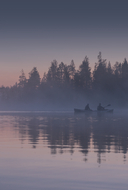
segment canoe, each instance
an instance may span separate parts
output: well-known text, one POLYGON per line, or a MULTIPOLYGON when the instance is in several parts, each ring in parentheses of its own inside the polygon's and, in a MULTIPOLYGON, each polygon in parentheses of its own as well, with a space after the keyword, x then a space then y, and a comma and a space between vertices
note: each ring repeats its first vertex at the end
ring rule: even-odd
POLYGON ((92 110, 78 109, 74 108, 74 113, 91 113, 95 112, 98 113, 113 113, 114 109, 107 109, 100 111, 96 110, 92 110))
POLYGON ((106 109, 101 111, 97 110, 97 113, 107 113, 105 112, 109 113, 113 113, 114 109, 106 109))

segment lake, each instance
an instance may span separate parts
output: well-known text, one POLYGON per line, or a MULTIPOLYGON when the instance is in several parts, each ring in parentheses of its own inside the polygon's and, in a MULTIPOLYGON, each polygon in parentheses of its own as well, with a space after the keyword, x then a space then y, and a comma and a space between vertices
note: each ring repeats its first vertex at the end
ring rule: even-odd
POLYGON ((125 111, 125 114, 116 112, 112 113, 99 114, 95 113, 89 114, 75 114, 72 112, 0 112, 0 189, 3 190, 60 190, 104 190, 124 190, 128 188, 128 116, 125 111))

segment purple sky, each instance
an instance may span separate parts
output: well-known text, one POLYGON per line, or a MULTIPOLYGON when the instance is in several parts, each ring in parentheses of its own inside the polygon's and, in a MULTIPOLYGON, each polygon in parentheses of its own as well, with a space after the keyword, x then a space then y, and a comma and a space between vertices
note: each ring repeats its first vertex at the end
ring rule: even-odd
POLYGON ((0 67, 1 65, 0 74, 0 85, 10 86, 17 82, 21 71, 23 68, 27 78, 28 78, 28 74, 34 66, 38 69, 41 78, 43 77, 43 73, 47 71, 52 61, 56 59, 59 64, 62 60, 65 64, 69 64, 73 58, 77 69, 86 55, 89 57, 90 65, 93 70, 94 64, 97 60, 97 56, 100 50, 102 53, 102 57, 110 61, 112 65, 117 61, 123 62, 124 58, 128 58, 128 7, 127 1, 110 0, 106 1, 96 0, 85 1, 79 0, 68 0, 63 1, 59 0, 25 1, 20 2, 14 1, 5 1, 1 3, 0 12, 0 67))

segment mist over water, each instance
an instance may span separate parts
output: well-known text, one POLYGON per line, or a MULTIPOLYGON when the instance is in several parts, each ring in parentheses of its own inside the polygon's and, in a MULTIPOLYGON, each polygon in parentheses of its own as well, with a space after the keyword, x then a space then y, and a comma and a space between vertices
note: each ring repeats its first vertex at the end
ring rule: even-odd
POLYGON ((120 113, 117 111, 113 113, 101 113, 99 114, 95 112, 90 114, 74 114, 73 112, 65 111, 60 112, 56 111, 52 112, 47 111, 47 112, 40 111, 36 112, 23 111, 17 112, 13 111, 11 112, 0 112, 0 147, 1 151, 0 158, 0 185, 2 190, 19 189, 46 189, 86 189, 94 189, 95 186, 98 189, 121 189, 123 184, 123 189, 127 189, 128 184, 127 180, 128 170, 127 172, 128 162, 128 121, 127 114, 120 113))

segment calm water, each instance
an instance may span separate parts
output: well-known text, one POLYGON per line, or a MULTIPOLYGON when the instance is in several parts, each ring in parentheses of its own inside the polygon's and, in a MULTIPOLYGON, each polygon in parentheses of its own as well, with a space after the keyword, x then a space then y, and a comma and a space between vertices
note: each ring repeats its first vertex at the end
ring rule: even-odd
POLYGON ((53 112, 0 112, 0 190, 59 190, 67 190, 71 189, 76 190, 95 190, 93 189, 102 190, 125 190, 128 186, 128 117, 127 113, 123 114, 119 113, 97 115, 95 112, 91 115, 77 114, 70 112, 53 112))

